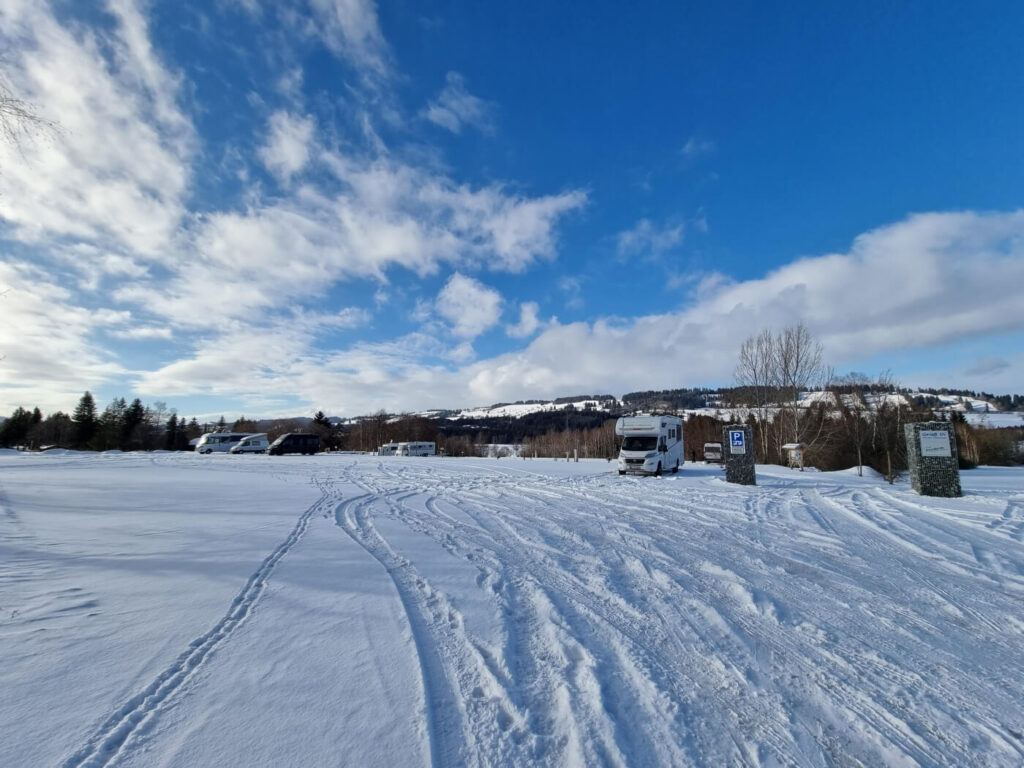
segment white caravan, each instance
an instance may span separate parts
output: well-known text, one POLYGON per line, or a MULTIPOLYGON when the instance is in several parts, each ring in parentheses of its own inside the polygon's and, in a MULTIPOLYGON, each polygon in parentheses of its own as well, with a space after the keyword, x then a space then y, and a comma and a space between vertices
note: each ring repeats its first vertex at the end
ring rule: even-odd
POLYGON ((243 438, 230 449, 230 454, 253 453, 266 453, 269 446, 268 437, 266 433, 256 433, 243 438))
POLYGON ((648 416, 622 417, 616 421, 615 434, 623 437, 618 463, 619 475, 629 473, 661 475, 663 471, 677 472, 684 458, 683 421, 676 416, 648 416))
POLYGON ((395 455, 397 449, 400 443, 385 443, 379 447, 377 454, 380 456, 391 456, 395 455))
POLYGON ((395 451, 395 455, 404 456, 431 456, 435 455, 435 442, 403 442, 397 444, 395 451))
POLYGON ((254 433, 242 433, 214 432, 204 434, 196 445, 195 452, 203 454, 209 454, 213 452, 228 452, 244 438, 254 433))
POLYGON ((703 449, 705 463, 723 463, 722 442, 706 442, 703 449))

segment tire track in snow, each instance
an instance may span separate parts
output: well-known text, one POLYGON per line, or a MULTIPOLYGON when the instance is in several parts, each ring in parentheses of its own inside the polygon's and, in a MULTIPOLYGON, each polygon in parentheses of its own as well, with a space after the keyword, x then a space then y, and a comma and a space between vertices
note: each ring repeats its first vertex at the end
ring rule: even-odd
POLYGON ((339 499, 327 493, 323 484, 313 479, 325 495, 303 512, 287 537, 264 560, 232 601, 226 614, 207 632, 195 639, 178 658, 142 691, 131 698, 106 719, 86 745, 62 763, 61 768, 101 768, 114 762, 128 749, 130 739, 151 726, 153 720, 175 694, 193 679, 204 663, 218 647, 228 640, 250 615, 263 593, 269 578, 280 560, 301 540, 313 516, 337 503, 339 499))
MULTIPOLYGON (((427 533, 419 527, 424 511, 436 510, 436 497, 424 492, 420 483, 407 484, 402 473, 388 478, 399 481, 397 485, 385 484, 363 477, 350 476, 346 479, 368 493, 336 509, 336 523, 380 564, 391 578, 408 621, 421 673, 425 710, 424 715, 432 765, 516 765, 531 761, 525 715, 508 690, 508 672, 495 660, 494 649, 474 639, 465 628, 463 617, 443 590, 435 589, 413 563, 395 551, 373 522, 376 515, 391 518, 421 533, 427 533), (413 500, 423 500, 423 510, 413 500)), ((441 514, 429 535, 453 555, 451 538, 437 528, 466 525, 441 514)))
MULTIPOLYGON (((681 681, 693 678, 697 670, 678 671, 675 661, 681 648, 666 636, 666 628, 646 621, 615 593, 597 589, 591 578, 611 554, 603 546, 601 559, 589 544, 551 518, 552 502, 563 504, 576 496, 576 488, 543 483, 543 487, 452 482, 434 477, 410 477, 402 473, 393 480, 443 490, 446 501, 476 523, 453 532, 461 550, 473 553, 478 564, 480 550, 490 551, 502 574, 495 592, 504 599, 514 620, 506 626, 510 644, 506 653, 515 672, 510 696, 527 712, 536 747, 531 759, 538 764, 557 764, 576 755, 601 764, 693 764, 699 762, 699 733, 687 736, 686 713, 694 704, 692 689, 681 681), (549 544, 523 537, 517 529, 522 514, 547 521, 548 530, 533 532, 551 538, 549 544), (643 711, 655 734, 622 729, 627 712, 643 711), (573 546, 592 553, 575 562, 559 557, 565 535, 573 546)), ((750 765, 742 734, 730 728, 735 757, 750 765)), ((429 536, 432 520, 422 519, 418 527, 429 536)))
POLYGON ((461 719, 456 701, 445 675, 444 665, 412 583, 415 579, 411 564, 395 554, 372 525, 366 511, 372 503, 381 499, 382 493, 362 483, 357 483, 366 493, 339 506, 335 512, 335 522, 356 544, 381 565, 390 578, 398 595, 409 625, 420 668, 424 699, 424 717, 432 766, 462 765, 463 740, 458 738, 464 732, 458 726, 461 719))
MULTIPOLYGON (((984 674, 998 657, 1009 662, 1007 680, 1016 679, 1018 664, 989 622, 970 622, 981 631, 985 663, 975 664, 960 649, 977 633, 957 623, 933 625, 929 610, 908 604, 902 590, 911 585, 957 598, 965 571, 927 554, 933 547, 900 525, 907 522, 887 501, 841 485, 820 487, 820 493, 770 486, 744 491, 709 483, 681 495, 672 480, 639 484, 598 477, 529 479, 481 467, 486 476, 392 464, 367 479, 381 499, 380 513, 434 539, 452 554, 483 568, 478 587, 491 590, 505 609, 504 687, 525 717, 534 749, 526 762, 534 764, 737 765, 878 765, 894 754, 916 764, 1009 764, 987 761, 977 751, 986 743, 1002 755, 1017 754, 1014 693, 990 675, 965 674, 960 665, 984 674), (890 628, 880 635, 869 628, 872 619, 890 628), (971 706, 988 699, 993 705, 971 714, 971 706), (621 565, 634 557, 640 568, 621 565)), ((468 719, 461 726, 484 747, 493 747, 468 719)), ((444 643, 450 631, 435 622, 430 640, 444 643)), ((444 657, 449 682, 459 673, 456 665, 444 657)))

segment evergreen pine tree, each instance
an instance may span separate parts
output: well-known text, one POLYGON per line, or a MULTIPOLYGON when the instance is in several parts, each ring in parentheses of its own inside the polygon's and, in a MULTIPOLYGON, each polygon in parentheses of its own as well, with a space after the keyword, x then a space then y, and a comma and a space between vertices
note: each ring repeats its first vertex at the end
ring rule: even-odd
POLYGON ((95 434, 97 426, 96 407, 94 399, 90 392, 86 391, 80 400, 72 416, 75 423, 74 440, 75 447, 79 449, 86 449, 95 434))
POLYGON ((191 448, 190 444, 192 440, 201 436, 202 432, 201 428, 195 416, 189 422, 184 432, 183 439, 183 450, 188 450, 191 448))
POLYGON ((135 398, 125 410, 122 424, 121 439, 121 449, 126 450, 144 447, 140 431, 145 421, 146 411, 139 398, 135 398))
POLYGON ((173 451, 178 449, 179 433, 178 420, 176 413, 172 413, 166 424, 165 437, 165 449, 173 451))
POLYGON ((94 439, 94 447, 98 450, 109 450, 119 448, 123 429, 125 411, 128 409, 124 398, 114 398, 101 415, 98 421, 97 435, 94 439))
POLYGON ((25 440, 32 425, 32 413, 19 406, 12 414, 0 427, 0 446, 9 447, 16 447, 24 445, 25 440))

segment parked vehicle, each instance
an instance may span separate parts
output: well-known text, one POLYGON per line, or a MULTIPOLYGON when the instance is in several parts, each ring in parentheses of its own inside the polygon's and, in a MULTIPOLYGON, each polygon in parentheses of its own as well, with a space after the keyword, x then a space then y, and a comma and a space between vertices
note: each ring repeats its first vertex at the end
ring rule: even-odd
POLYGON ((722 442, 706 442, 703 449, 705 463, 722 463, 723 459, 722 442))
POLYGON ((395 451, 395 455, 404 456, 431 456, 435 455, 435 442, 403 442, 397 444, 395 451))
POLYGON ((268 437, 266 433, 257 433, 243 438, 230 449, 230 453, 234 454, 251 453, 266 453, 269 446, 268 437))
POLYGON ((620 475, 628 473, 655 475, 661 475, 663 471, 677 472, 684 456, 683 430, 682 418, 668 416, 638 416, 618 418, 614 432, 623 438, 618 461, 618 470, 620 475))
POLYGON ((254 433, 240 433, 214 432, 202 435, 195 447, 195 452, 203 454, 209 454, 215 452, 228 452, 243 439, 254 433))
POLYGON ((396 450, 400 443, 389 443, 384 444, 380 446, 377 453, 381 456, 391 456, 396 454, 396 450))
POLYGON ((276 439, 267 449, 268 455, 281 455, 293 453, 313 455, 320 450, 319 437, 314 434, 287 433, 276 439))

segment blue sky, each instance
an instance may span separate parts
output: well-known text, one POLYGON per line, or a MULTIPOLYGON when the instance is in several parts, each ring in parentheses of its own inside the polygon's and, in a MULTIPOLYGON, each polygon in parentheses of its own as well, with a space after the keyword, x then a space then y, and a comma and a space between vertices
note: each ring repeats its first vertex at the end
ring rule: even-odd
POLYGON ((1024 151, 1024 54, 1018 42, 1024 11, 1018 4, 645 3, 456 3, 352 0, 74 3, 0 0, 4 85, 61 128, 0 150, 0 413, 20 405, 69 410, 87 388, 103 403, 118 395, 166 402, 183 414, 340 415, 464 406, 579 393, 729 384, 741 341, 763 328, 807 323, 837 371, 891 372, 906 385, 959 386, 998 392, 1022 390, 1024 338, 1024 151))

